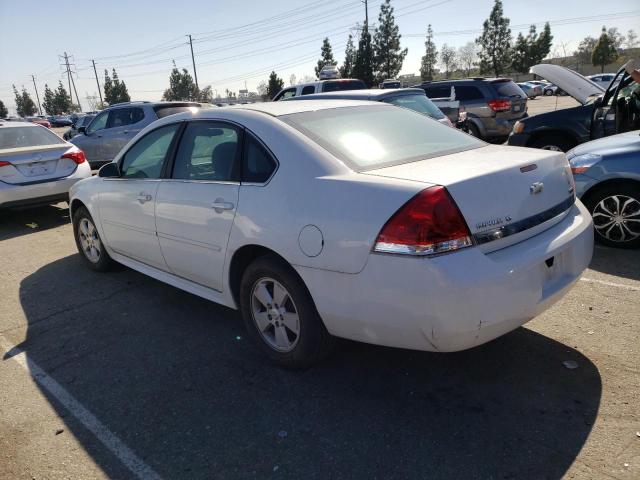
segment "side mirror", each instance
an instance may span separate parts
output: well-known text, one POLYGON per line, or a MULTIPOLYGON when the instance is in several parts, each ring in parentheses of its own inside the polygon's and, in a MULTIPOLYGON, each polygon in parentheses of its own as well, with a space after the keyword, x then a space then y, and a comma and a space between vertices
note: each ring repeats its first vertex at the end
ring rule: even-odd
POLYGON ((86 136, 86 127, 84 126, 82 126, 78 128, 78 133, 85 134, 86 136))
POLYGON ((118 164, 114 162, 106 164, 99 169, 98 174, 99 177, 108 178, 119 178, 121 176, 118 164))

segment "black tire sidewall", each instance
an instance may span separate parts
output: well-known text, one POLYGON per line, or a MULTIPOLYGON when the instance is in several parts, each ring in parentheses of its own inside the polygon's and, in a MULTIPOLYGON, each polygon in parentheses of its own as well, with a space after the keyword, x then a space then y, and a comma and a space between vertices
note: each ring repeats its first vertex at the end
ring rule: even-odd
POLYGON ((248 335, 270 360, 285 368, 298 369, 308 368, 323 357, 328 346, 329 335, 317 311, 310 294, 295 272, 275 256, 265 256, 257 259, 247 267, 242 277, 239 296, 241 313, 248 335), (297 345, 289 352, 280 352, 275 350, 267 344, 258 330, 251 311, 251 302, 252 290, 256 282, 263 277, 270 277, 282 284, 290 294, 297 309, 300 323, 300 330, 297 345))
MULTIPOLYGON (((611 185, 602 187, 590 195, 585 199, 584 203, 591 216, 593 216, 593 211, 597 204, 603 199, 613 195, 623 195, 635 198, 640 202, 640 186, 626 185, 611 185)), ((616 242, 608 239, 600 235, 594 227, 594 239, 599 244, 611 247, 625 249, 635 249, 640 248, 640 238, 626 242, 616 242)))
POLYGON ((563 138, 558 135, 553 134, 553 135, 542 136, 541 138, 537 139, 532 143, 532 147, 542 149, 542 147, 549 145, 553 145, 558 147, 564 152, 568 151, 577 145, 563 138))
POLYGON ((114 263, 107 251, 101 238, 99 236, 102 246, 101 255, 99 261, 95 263, 90 261, 86 256, 82 249, 79 238, 79 223, 83 218, 87 218, 95 226, 95 222, 85 207, 79 207, 73 216, 73 233, 78 252, 84 263, 91 269, 97 271, 107 271, 111 269, 114 263))

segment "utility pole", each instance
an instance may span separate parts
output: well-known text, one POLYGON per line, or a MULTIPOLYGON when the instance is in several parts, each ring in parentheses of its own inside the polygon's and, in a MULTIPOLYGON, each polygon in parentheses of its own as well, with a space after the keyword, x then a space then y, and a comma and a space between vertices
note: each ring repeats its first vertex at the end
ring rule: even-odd
POLYGON ((39 96, 36 84, 34 75, 31 75, 32 77, 33 82, 37 100, 38 104, 38 106, 39 114, 42 115, 42 110, 39 98, 39 96))
POLYGON ((99 94, 101 106, 103 105, 103 102, 101 89, 98 78, 96 69, 95 62, 96 61, 92 60, 91 59, 93 67, 99 94))
POLYGON ((71 103, 73 103, 72 93, 71 86, 71 76, 69 64, 68 56, 66 52, 64 52, 64 57, 65 61, 66 71, 68 78, 69 90, 69 94, 71 98, 71 103))
POLYGON ((192 35, 190 34, 186 36, 190 37, 189 38, 189 42, 191 51, 192 61, 193 66, 195 83, 197 88, 199 89, 198 82, 198 80, 196 68, 194 56, 192 41, 192 35))
POLYGON ((360 0, 363 2, 365 6, 365 26, 367 29, 368 31, 368 0, 360 0))

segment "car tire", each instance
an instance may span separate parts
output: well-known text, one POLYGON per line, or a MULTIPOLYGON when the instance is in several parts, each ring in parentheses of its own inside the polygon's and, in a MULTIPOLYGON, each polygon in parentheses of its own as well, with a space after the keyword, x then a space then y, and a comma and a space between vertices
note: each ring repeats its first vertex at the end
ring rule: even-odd
POLYGON ((306 369, 317 363, 329 353, 333 344, 333 338, 326 329, 320 317, 310 294, 296 272, 282 260, 274 255, 265 255, 253 261, 243 273, 240 286, 240 310, 248 334, 270 360, 280 366, 290 369, 306 369))
POLYGON ((480 132, 478 128, 473 122, 469 122, 468 127, 468 133, 473 136, 480 139, 482 138, 480 134, 480 132))
POLYGON ((550 134, 548 135, 544 135, 537 138, 528 146, 541 149, 547 150, 567 152, 571 149, 576 146, 576 142, 557 134, 550 134))
POLYGON ((545 90, 544 93, 545 96, 553 96, 553 91, 549 89, 550 90, 545 90))
POLYGON ((116 264, 109 255, 105 247, 100 238, 99 233, 91 216, 85 207, 79 207, 73 215, 73 227, 74 237, 78 251, 85 264, 92 270, 104 272, 112 269, 116 264))
POLYGON ((640 186, 631 184, 606 185, 587 197, 584 202, 594 221, 594 233, 596 242, 607 246, 628 249, 640 248, 640 186), (624 219, 637 220, 625 224, 624 219))

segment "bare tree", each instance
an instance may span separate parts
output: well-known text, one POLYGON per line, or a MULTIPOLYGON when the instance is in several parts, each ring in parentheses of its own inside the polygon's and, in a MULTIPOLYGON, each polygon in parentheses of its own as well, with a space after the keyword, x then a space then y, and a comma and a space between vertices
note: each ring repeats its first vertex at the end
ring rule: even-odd
POLYGON ((296 76, 295 74, 291 74, 289 80, 291 86, 296 85, 296 76))
POLYGON ((569 48, 570 48, 570 42, 561 41, 555 44, 552 52, 551 57, 556 60, 561 65, 566 67, 569 63, 569 59, 571 55, 569 48))
POLYGON ((265 81, 261 81, 257 86, 257 91, 258 95, 262 98, 263 101, 266 101, 268 97, 267 93, 268 87, 266 82, 265 81))
POLYGON ((456 68, 457 54, 455 48, 449 47, 446 43, 441 47, 440 56, 440 60, 444 67, 445 73, 446 78, 450 78, 452 71, 456 68))
POLYGON ((467 76, 470 76, 472 70, 474 70, 477 65, 478 59, 478 45, 474 42, 469 42, 458 49, 458 59, 460 63, 460 67, 464 69, 467 76))
POLYGON ((308 75, 303 75, 300 81, 301 84, 316 82, 316 78, 312 76, 308 75))
POLYGON ((633 29, 629 29, 626 36, 625 47, 629 49, 631 48, 635 48, 638 44, 638 37, 634 30, 633 29))

